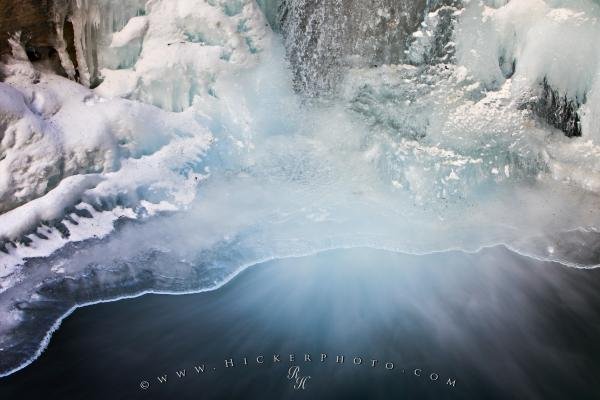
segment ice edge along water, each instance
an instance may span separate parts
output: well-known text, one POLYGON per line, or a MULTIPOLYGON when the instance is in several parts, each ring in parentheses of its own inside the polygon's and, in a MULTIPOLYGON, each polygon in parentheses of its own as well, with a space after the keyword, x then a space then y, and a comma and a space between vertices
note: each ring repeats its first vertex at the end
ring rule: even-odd
MULTIPOLYGON (((13 60, 2 67, 6 80, 0 87, 5 123, 13 141, 0 165, 3 177, 20 177, 13 182, 0 182, 0 198, 18 200, 0 218, 3 239, 15 240, 35 227, 37 232, 24 244, 8 245, 9 256, 3 256, 2 301, 3 339, 11 338, 19 324, 15 303, 40 301, 38 283, 123 264, 143 269, 144 252, 168 253, 190 267, 179 274, 166 265, 156 271, 176 281, 196 266, 224 256, 218 251, 231 252, 233 259, 211 286, 232 278, 241 265, 292 254, 307 254, 336 246, 366 246, 417 254, 456 249, 470 251, 501 244, 523 254, 576 267, 594 267, 598 262, 594 250, 600 219, 596 212, 600 170, 596 143, 600 116, 599 48, 590 40, 599 35, 598 8, 590 1, 559 1, 467 2, 465 7, 450 8, 452 34, 444 49, 454 49, 435 63, 418 64, 435 45, 441 22, 439 10, 428 14, 407 52, 406 65, 374 67, 370 61, 351 56, 333 99, 307 101, 294 93, 282 50, 255 1, 213 1, 149 1, 142 16, 132 12, 130 21, 114 13, 119 23, 99 29, 99 60, 104 82, 93 91, 33 67, 16 42, 13 60), (534 117, 523 105, 535 100, 538 85, 543 79, 567 97, 586 100, 581 111, 583 138, 569 139, 534 117), (66 243, 96 235, 105 239, 86 248, 47 259, 47 270, 22 265, 26 256, 48 257, 66 243), (119 218, 146 220, 113 233, 112 222, 119 218), (65 206, 75 206, 74 212, 61 220, 65 206), (58 235, 63 226, 71 233, 70 241, 58 235), (55 223, 57 227, 36 227, 42 222, 55 223), (565 62, 548 62, 559 54, 565 62), (102 219, 101 228, 86 229, 102 219), (63 204, 67 192, 73 204, 63 204), (64 165, 57 171, 56 158, 64 165)), ((375 20, 365 24, 394 23, 383 5, 375 20)), ((87 15, 83 6, 77 24, 100 24, 98 17, 87 15)))
MULTIPOLYGON (((44 336, 33 356, 32 356, 21 364, 5 372, 0 372, 0 378, 7 377, 27 367, 37 360, 43 353, 49 345, 52 337, 59 329, 63 321, 80 308, 101 304, 136 298, 150 294, 180 296, 210 292, 218 290, 227 285, 234 280, 243 272, 252 267, 267 263, 271 261, 295 258, 302 258, 320 254, 335 250, 342 250, 359 249, 362 247, 342 246, 338 246, 330 248, 325 248, 311 253, 292 255, 287 255, 284 257, 274 257, 257 261, 241 266, 223 280, 213 286, 196 290, 184 291, 175 291, 145 290, 138 293, 128 294, 108 299, 104 299, 78 304, 71 307, 53 323, 44 336)), ((472 252, 467 252, 461 249, 450 249, 422 254, 412 254, 415 255, 428 255, 438 253, 463 252, 470 254, 477 254, 486 248, 482 248, 472 252)), ((386 251, 390 251, 390 249, 370 247, 370 249, 386 251)), ((510 250, 525 257, 530 256, 521 254, 514 250, 507 247, 510 250)), ((548 261, 543 259, 536 259, 539 261, 548 261)), ((574 265, 573 268, 581 268, 574 265)), ((494 245, 487 248, 495 247, 494 245)))

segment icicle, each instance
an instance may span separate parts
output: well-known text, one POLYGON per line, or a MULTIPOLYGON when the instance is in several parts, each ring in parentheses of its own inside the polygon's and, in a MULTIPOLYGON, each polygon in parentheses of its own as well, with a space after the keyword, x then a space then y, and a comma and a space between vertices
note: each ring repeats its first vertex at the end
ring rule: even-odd
POLYGON ((69 1, 56 1, 52 3, 52 18, 54 22, 56 37, 54 46, 59 56, 60 62, 69 79, 76 80, 76 67, 68 53, 68 44, 65 39, 65 33, 64 26, 69 10, 69 1))

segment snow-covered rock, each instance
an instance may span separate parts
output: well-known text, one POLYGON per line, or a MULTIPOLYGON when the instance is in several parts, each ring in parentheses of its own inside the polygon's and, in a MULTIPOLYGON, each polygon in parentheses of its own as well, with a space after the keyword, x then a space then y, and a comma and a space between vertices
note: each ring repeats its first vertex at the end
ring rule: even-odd
POLYGON ((539 103, 534 108, 541 117, 570 136, 577 135, 596 141, 600 140, 598 129, 594 122, 600 112, 600 103, 594 95, 600 85, 600 47, 597 42, 600 35, 600 5, 589 0, 574 1, 566 0, 549 1, 539 0, 513 0, 492 2, 470 1, 461 16, 455 35, 457 62, 468 70, 468 74, 480 82, 488 89, 494 90, 502 86, 507 78, 513 79, 513 97, 521 97, 527 102, 539 103))
POLYGON ((85 199, 92 204, 108 197, 112 198, 132 196, 135 201, 141 200, 135 191, 143 187, 160 188, 160 182, 168 182, 172 191, 160 200, 172 200, 174 204, 181 204, 186 195, 182 194, 187 173, 181 174, 183 181, 177 180, 178 172, 170 176, 168 170, 178 163, 190 162, 184 157, 172 158, 173 164, 153 164, 158 154, 171 154, 178 149, 189 157, 197 157, 210 145, 211 135, 204 127, 198 124, 192 113, 169 113, 153 106, 118 98, 107 100, 86 87, 57 75, 37 72, 32 78, 33 67, 26 60, 14 59, 2 66, 7 78, 0 85, 0 241, 19 239, 23 235, 35 230, 36 226, 61 218, 66 209, 85 199), (186 140, 187 145, 184 152, 180 147, 180 140, 186 140))

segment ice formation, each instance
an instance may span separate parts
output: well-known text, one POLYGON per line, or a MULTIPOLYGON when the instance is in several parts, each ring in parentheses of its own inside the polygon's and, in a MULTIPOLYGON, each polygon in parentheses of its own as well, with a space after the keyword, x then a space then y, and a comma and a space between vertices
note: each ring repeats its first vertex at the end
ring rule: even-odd
POLYGON ((359 1, 333 0, 317 5, 301 0, 131 0, 62 2, 55 14, 59 29, 74 29, 75 56, 69 55, 69 43, 57 43, 65 77, 56 75, 41 63, 31 62, 16 35, 12 43, 13 55, 0 66, 0 237, 0 374, 22 366, 38 353, 47 331, 66 311, 80 304, 148 291, 196 291, 220 285, 244 267, 263 260, 308 254, 332 248, 365 246, 419 254, 452 249, 475 251, 486 246, 504 245, 529 256, 585 269, 599 264, 595 249, 600 225, 598 194, 600 187, 600 45, 600 5, 590 0, 519 0, 394 2, 377 0, 372 10, 359 1))

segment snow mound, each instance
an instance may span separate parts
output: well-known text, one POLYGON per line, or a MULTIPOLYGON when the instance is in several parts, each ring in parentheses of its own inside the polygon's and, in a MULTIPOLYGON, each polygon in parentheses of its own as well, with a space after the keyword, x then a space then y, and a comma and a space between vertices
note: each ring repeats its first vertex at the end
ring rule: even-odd
POLYGON ((132 211, 113 213, 113 221, 124 216, 133 217, 148 215, 163 210, 176 210, 189 204, 195 196, 195 188, 203 176, 188 166, 201 159, 213 137, 192 112, 170 113, 150 105, 118 98, 109 100, 78 84, 60 76, 37 72, 26 60, 12 59, 2 68, 7 77, 0 85, 0 242, 3 252, 0 263, 0 276, 11 275, 25 258, 45 256, 68 242, 108 234, 111 229, 103 228, 95 232, 73 221, 67 214, 72 207, 91 205, 100 212, 120 208, 132 211), (49 240, 55 234, 63 239, 49 240), (63 229, 52 228, 57 225, 63 229))
POLYGON ((465 67, 468 74, 488 88, 494 90, 502 86, 506 79, 512 79, 513 96, 525 98, 537 95, 537 88, 544 83, 555 90, 559 96, 564 96, 575 104, 583 104, 578 111, 581 121, 582 136, 596 142, 600 141, 598 123, 600 116, 600 104, 598 93, 600 89, 600 48, 597 44, 600 33, 600 6, 588 0, 575 1, 567 0, 521 0, 506 2, 489 2, 491 7, 480 1, 470 1, 463 11, 455 33, 457 63, 465 67))

